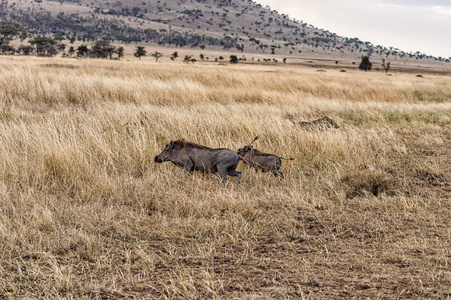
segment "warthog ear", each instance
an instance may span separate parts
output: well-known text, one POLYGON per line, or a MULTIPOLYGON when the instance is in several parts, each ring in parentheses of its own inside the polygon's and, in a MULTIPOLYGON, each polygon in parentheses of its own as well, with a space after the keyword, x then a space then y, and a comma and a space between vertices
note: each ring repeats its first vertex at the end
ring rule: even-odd
POLYGON ((171 139, 170 144, 170 146, 173 147, 174 143, 171 139))

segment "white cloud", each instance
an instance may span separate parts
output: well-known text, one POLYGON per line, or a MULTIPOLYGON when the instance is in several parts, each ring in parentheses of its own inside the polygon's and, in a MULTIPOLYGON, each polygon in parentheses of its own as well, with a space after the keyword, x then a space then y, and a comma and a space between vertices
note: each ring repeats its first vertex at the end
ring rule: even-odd
POLYGON ((449 0, 427 0, 429 1, 421 0, 382 0, 379 2, 393 4, 403 6, 415 6, 420 7, 418 6, 424 7, 424 6, 428 7, 433 6, 451 6, 449 0))
POLYGON ((419 51, 431 55, 446 57, 451 57, 451 41, 448 37, 451 26, 451 4, 449 0, 434 0, 430 1, 410 0, 343 0, 339 1, 333 0, 256 0, 261 3, 299 20, 346 37, 357 37, 364 41, 369 41, 377 45, 390 46, 409 52, 419 51))
POLYGON ((437 6, 433 6, 435 7, 431 7, 431 10, 436 13, 442 15, 451 15, 451 7, 437 6))

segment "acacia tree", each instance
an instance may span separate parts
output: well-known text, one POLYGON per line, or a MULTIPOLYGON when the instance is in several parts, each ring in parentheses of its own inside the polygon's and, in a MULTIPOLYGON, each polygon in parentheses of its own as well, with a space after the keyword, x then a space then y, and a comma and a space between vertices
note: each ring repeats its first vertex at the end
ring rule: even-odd
POLYGON ((110 42, 106 40, 99 40, 95 42, 96 43, 92 46, 92 50, 95 54, 97 58, 105 58, 109 57, 111 59, 115 49, 116 49, 116 46, 110 44, 110 42))
POLYGON ((391 65, 390 67, 391 62, 386 62, 385 59, 382 59, 382 64, 381 64, 384 69, 386 74, 387 74, 391 67, 391 65))
POLYGON ((191 55, 185 55, 183 63, 189 63, 189 62, 192 57, 191 55))
POLYGON ((36 47, 36 54, 39 56, 52 56, 57 54, 58 52, 55 46, 58 42, 55 39, 48 37, 39 36, 35 38, 28 41, 30 44, 36 47))
POLYGON ((15 48, 7 44, 1 46, 0 50, 2 54, 13 54, 16 50, 15 48))
POLYGON ((156 59, 156 62, 158 62, 158 61, 163 55, 162 53, 155 51, 157 52, 155 52, 150 55, 156 59))
POLYGON ((57 50, 62 51, 63 51, 63 56, 66 56, 66 51, 65 53, 66 45, 61 43, 57 45, 56 48, 57 50))
POLYGON ((186 63, 191 63, 189 62, 195 63, 197 60, 196 59, 191 56, 193 55, 186 55, 183 62, 186 63))
POLYGON ((15 23, 7 22, 0 20, 0 48, 2 47, 4 42, 6 38, 12 37, 20 34, 25 31, 27 30, 19 24, 15 23))
POLYGON ((115 51, 117 54, 119 59, 123 58, 125 53, 125 51, 123 47, 122 46, 120 47, 115 51))
POLYGON ((366 72, 367 70, 371 70, 372 66, 372 64, 369 59, 369 56, 362 56, 362 59, 360 64, 359 67, 360 70, 364 70, 366 72))
POLYGON ((173 53, 172 54, 170 59, 173 60, 174 60, 179 57, 178 52, 176 51, 173 53))
POLYGON ((140 61, 142 56, 146 56, 147 52, 148 51, 146 51, 144 46, 137 46, 135 51, 134 56, 140 59, 140 61))
POLYGON ((86 56, 88 52, 88 48, 87 45, 83 45, 85 44, 78 46, 76 53, 77 51, 77 57, 84 57, 86 56))
POLYGON ((33 52, 33 47, 30 45, 21 45, 21 47, 20 45, 18 49, 20 54, 20 52, 23 53, 24 55, 28 55, 33 52))
POLYGON ((69 56, 72 56, 75 52, 75 50, 73 46, 70 46, 68 52, 69 56))

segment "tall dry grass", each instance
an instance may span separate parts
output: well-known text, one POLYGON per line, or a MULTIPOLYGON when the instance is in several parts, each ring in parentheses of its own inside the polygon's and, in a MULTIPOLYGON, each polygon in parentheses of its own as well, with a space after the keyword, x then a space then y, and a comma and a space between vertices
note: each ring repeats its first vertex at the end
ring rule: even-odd
POLYGON ((327 71, 287 66, 232 66, 165 64, 90 60, 17 58, 0 58, 0 97, 2 105, 0 115, 0 210, 0 296, 7 298, 117 298, 121 297, 196 298, 414 298, 449 297, 451 232, 450 203, 451 84, 448 77, 431 75, 422 78, 400 73, 390 77, 377 73, 327 71), (196 173, 189 177, 171 163, 156 165, 152 159, 171 140, 182 138, 213 147, 236 149, 249 143, 257 135, 261 137, 255 144, 256 149, 296 159, 282 164, 286 181, 240 166, 243 176, 241 186, 232 180, 221 186, 218 176, 196 173), (321 132, 300 131, 293 122, 317 118, 326 114, 340 124, 340 129, 321 132))
POLYGON ((153 64, 150 69, 148 63, 121 61, 92 63, 91 61, 63 59, 48 62, 35 58, 11 58, 2 60, 2 74, 5 79, 1 83, 1 100, 23 102, 32 106, 37 104, 50 106, 61 105, 85 105, 102 102, 108 102, 159 105, 164 104, 185 105, 210 103, 227 104, 238 103, 263 104, 290 104, 302 102, 308 104, 313 99, 322 99, 340 102, 381 102, 385 103, 426 102, 443 103, 449 100, 450 83, 447 77, 429 75, 424 78, 413 78, 411 74, 394 77, 367 75, 363 81, 361 72, 352 72, 337 74, 333 72, 318 72, 314 69, 302 69, 294 67, 282 67, 262 66, 258 67, 240 66, 212 66, 188 65, 178 62, 171 64, 153 64))

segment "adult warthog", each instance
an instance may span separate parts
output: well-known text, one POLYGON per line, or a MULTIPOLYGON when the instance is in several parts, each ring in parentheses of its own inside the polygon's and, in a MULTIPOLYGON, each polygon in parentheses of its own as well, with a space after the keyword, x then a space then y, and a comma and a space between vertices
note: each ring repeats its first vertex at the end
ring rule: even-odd
POLYGON ((252 143, 259 138, 255 137, 251 144, 243 147, 238 150, 238 154, 240 158, 245 164, 258 170, 262 170, 264 172, 272 172, 276 176, 280 176, 283 180, 284 174, 280 170, 282 159, 289 160, 293 160, 293 158, 286 158, 280 157, 274 154, 269 154, 258 150, 253 148, 252 143))
POLYGON ((239 161, 239 157, 237 153, 231 150, 224 148, 213 149, 205 146, 183 140, 179 140, 173 141, 166 145, 163 151, 154 158, 155 162, 160 163, 167 161, 171 162, 178 166, 183 168, 188 174, 192 174, 194 170, 210 173, 219 173, 222 182, 227 181, 227 175, 237 177, 238 184, 240 183, 241 173, 236 171, 239 161))

